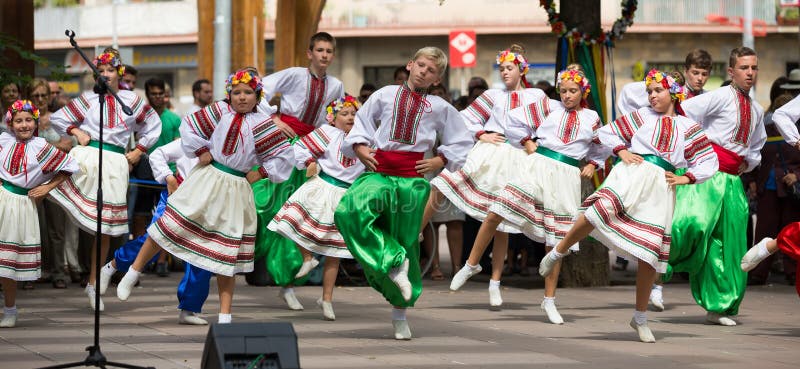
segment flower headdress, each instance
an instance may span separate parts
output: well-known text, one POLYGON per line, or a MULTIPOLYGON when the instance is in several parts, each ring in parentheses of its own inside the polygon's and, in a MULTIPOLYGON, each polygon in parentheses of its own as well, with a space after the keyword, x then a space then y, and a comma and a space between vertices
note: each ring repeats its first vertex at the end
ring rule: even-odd
POLYGON ((561 83, 565 81, 571 81, 577 84, 580 88, 582 92, 582 99, 586 99, 591 91, 591 87, 589 82, 585 75, 580 70, 572 69, 567 69, 560 72, 559 73, 556 80, 556 88, 558 89, 561 83))
POLYGON ((6 122, 10 124, 13 118, 13 116, 20 112, 24 111, 29 113, 33 115, 34 120, 38 123, 39 117, 39 111, 33 103, 29 100, 16 100, 7 110, 5 118, 6 122))
POLYGON ((254 71, 247 69, 243 69, 235 72, 228 77, 225 82, 225 99, 230 101, 230 94, 234 86, 241 83, 246 84, 252 88, 256 93, 257 100, 261 100, 263 93, 263 85, 259 76, 254 71))
POLYGON ((94 66, 96 67, 103 64, 111 65, 112 67, 116 68, 119 76, 124 76, 125 68, 120 59, 117 55, 111 52, 105 52, 96 57, 93 61, 94 66))
POLYGON ((500 65, 504 62, 512 62, 518 65, 520 70, 521 74, 525 75, 529 71, 529 66, 525 57, 521 54, 513 52, 508 49, 498 53, 496 60, 496 65, 500 65))
POLYGON ((356 98, 350 95, 346 95, 343 97, 335 100, 330 103, 326 108, 327 116, 326 114, 326 119, 328 123, 333 124, 337 114, 343 109, 348 107, 352 107, 356 110, 360 109, 360 104, 356 98))
POLYGON ((647 86, 654 82, 659 83, 666 89, 669 91, 671 98, 679 103, 686 99, 686 95, 685 88, 678 83, 673 77, 665 73, 652 68, 648 73, 645 80, 647 86))

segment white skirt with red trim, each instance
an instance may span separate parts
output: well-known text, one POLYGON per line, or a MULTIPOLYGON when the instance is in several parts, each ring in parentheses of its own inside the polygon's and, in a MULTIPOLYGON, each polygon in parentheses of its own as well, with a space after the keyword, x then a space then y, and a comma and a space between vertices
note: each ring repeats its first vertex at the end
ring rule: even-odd
POLYGON ((330 184, 318 176, 314 176, 293 193, 269 224, 268 229, 279 234, 293 241, 300 246, 314 253, 327 256, 352 259, 353 258, 346 246, 343 238, 334 222, 334 212, 347 189, 330 184))
MULTIPOLYGON (((490 210, 504 218, 506 222, 521 230, 523 234, 535 241, 543 243, 547 246, 554 247, 566 234, 572 226, 581 201, 581 187, 580 170, 576 167, 535 153, 525 157, 518 165, 518 174, 497 194, 497 201, 490 206, 490 210)), ((570 250, 579 251, 577 242, 570 250)))
POLYGON ((210 165, 196 167, 174 193, 169 196, 164 214, 157 222, 148 228, 148 236, 160 246, 173 255, 191 264, 217 274, 232 276, 237 273, 245 273, 253 270, 254 248, 256 229, 256 214, 253 191, 245 178, 224 172, 210 165))
POLYGON ((30 281, 37 280, 41 275, 41 243, 38 214, 35 203, 26 195, 18 195, 0 187, 0 277, 20 281, 30 281))
MULTIPOLYGON (((77 146, 68 153, 78 162, 80 170, 74 173, 57 187, 50 192, 51 197, 65 210, 80 228, 92 234, 96 233, 98 173, 99 164, 98 155, 99 148, 85 146, 77 146)), ((128 233, 127 195, 129 176, 129 166, 125 155, 106 150, 103 154, 103 199, 101 221, 101 234, 116 236, 128 233)))
POLYGON ((627 254, 648 263, 659 273, 666 272, 671 240, 671 230, 675 199, 675 191, 666 184, 664 169, 648 162, 631 165, 621 162, 613 168, 600 189, 585 199, 579 210, 595 228, 590 235, 619 254, 627 254))
MULTIPOLYGON (((519 164, 523 161, 526 154, 522 149, 518 149, 507 143, 501 144, 487 143, 479 141, 470 152, 463 167, 455 173, 445 170, 430 183, 446 196, 450 202, 468 215, 480 221, 485 219, 490 207, 497 199, 497 194, 504 188, 507 183, 519 170, 519 164)), ((520 230, 506 222, 502 222, 497 230, 502 232, 513 233, 521 233, 520 230)))

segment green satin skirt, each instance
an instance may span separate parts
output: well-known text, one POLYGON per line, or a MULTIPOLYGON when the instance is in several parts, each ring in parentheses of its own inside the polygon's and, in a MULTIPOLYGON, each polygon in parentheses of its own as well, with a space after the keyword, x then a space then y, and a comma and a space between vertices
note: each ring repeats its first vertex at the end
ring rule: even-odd
POLYGON ((422 282, 419 261, 419 248, 418 235, 420 231, 420 223, 430 191, 429 183, 423 178, 409 178, 385 175, 378 173, 364 173, 355 181, 342 198, 335 212, 335 222, 340 231, 349 250, 364 270, 368 283, 385 297, 388 302, 397 307, 412 307, 422 292, 422 282), (388 274, 392 268, 400 266, 405 258, 409 258, 409 270, 408 277, 412 285, 412 296, 409 301, 405 301, 396 285, 389 279, 388 274))
POLYGON ((747 249, 747 237, 748 205, 742 182, 738 176, 721 172, 717 172, 713 177, 702 184, 678 186, 676 190, 676 203, 672 227, 672 239, 669 262, 671 269, 665 277, 669 278, 671 271, 689 273, 692 294, 697 303, 707 311, 728 315, 736 315, 745 293, 747 274, 740 269, 740 262, 747 249))
MULTIPOLYGON (((267 226, 292 194, 306 182, 306 170, 300 170, 293 168, 291 175, 287 180, 281 183, 274 183, 264 179, 252 184, 257 214, 257 231, 255 243, 255 258, 265 257, 267 271, 278 286, 301 285, 307 281, 308 275, 295 281, 294 277, 299 270, 303 262, 303 256, 293 241, 269 230, 267 226)), ((292 145, 298 140, 294 139, 292 145)))

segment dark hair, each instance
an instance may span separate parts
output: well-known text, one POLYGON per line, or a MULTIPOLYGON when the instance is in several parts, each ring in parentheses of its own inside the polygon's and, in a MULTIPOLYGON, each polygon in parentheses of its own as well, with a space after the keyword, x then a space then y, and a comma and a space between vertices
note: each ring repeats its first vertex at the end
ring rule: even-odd
POLYGON ((394 80, 397 80, 398 76, 399 73, 403 73, 407 75, 409 75, 409 71, 406 68, 406 66, 400 66, 394 70, 393 77, 394 80))
POLYGON ((155 87, 157 87, 163 90, 166 90, 165 84, 165 80, 158 78, 154 77, 149 79, 145 82, 145 93, 149 93, 150 88, 155 87))
POLYGON ((359 91, 363 90, 376 91, 376 86, 373 84, 369 83, 365 83, 360 87, 359 91))
POLYGON ((125 69, 124 75, 125 74, 130 74, 134 76, 138 76, 138 70, 132 66, 128 65, 124 65, 125 69))
POLYGON ((690 69, 693 65, 698 68, 710 71, 712 66, 712 59, 710 54, 706 50, 700 49, 695 49, 688 53, 686 57, 684 66, 686 70, 690 69))
POLYGON ((336 48, 336 41, 334 37, 330 34, 326 32, 318 32, 310 38, 309 46, 309 50, 313 51, 314 46, 316 42, 322 41, 331 43, 335 51, 336 48))
POLYGON ((479 88, 484 90, 488 90, 489 86, 485 79, 476 76, 471 78, 468 83, 468 95, 471 95, 473 90, 477 89, 479 88))
POLYGON ((198 92, 202 90, 202 86, 203 84, 207 84, 211 85, 210 81, 206 79, 200 79, 195 81, 192 85, 192 92, 198 92))
POLYGON ((788 82, 788 77, 780 76, 772 83, 769 94, 770 98, 770 105, 767 109, 767 111, 772 111, 777 110, 778 107, 776 103, 776 99, 787 91, 779 86, 788 82))
POLYGON ((682 86, 686 85, 685 84, 685 78, 682 72, 681 72, 677 70, 674 70, 669 73, 670 76, 674 78, 677 83, 682 86))
POLYGON ((735 48, 731 51, 729 59, 729 67, 733 68, 736 64, 738 58, 746 56, 757 56, 756 52, 752 49, 748 47, 743 46, 735 48))

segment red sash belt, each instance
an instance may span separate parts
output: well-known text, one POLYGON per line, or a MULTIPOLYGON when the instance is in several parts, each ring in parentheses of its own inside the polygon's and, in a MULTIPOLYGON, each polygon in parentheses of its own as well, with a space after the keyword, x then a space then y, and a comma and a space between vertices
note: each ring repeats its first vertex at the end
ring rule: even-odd
POLYGON ((719 171, 730 174, 735 175, 739 175, 739 169, 741 165, 744 161, 744 157, 741 156, 714 143, 711 143, 711 145, 718 157, 719 163, 719 171))
POLYGON ((181 183, 185 180, 184 179, 181 175, 181 174, 176 171, 174 176, 178 185, 183 184, 181 183))
POLYGON ((310 125, 301 121, 297 118, 286 114, 279 115, 281 120, 292 128, 297 135, 301 137, 305 136, 315 130, 315 125, 310 125))
POLYGON ((423 175, 418 173, 415 168, 417 161, 424 159, 424 152, 394 151, 387 151, 377 150, 374 157, 379 163, 377 167, 376 172, 394 176, 405 177, 423 177, 423 175))

